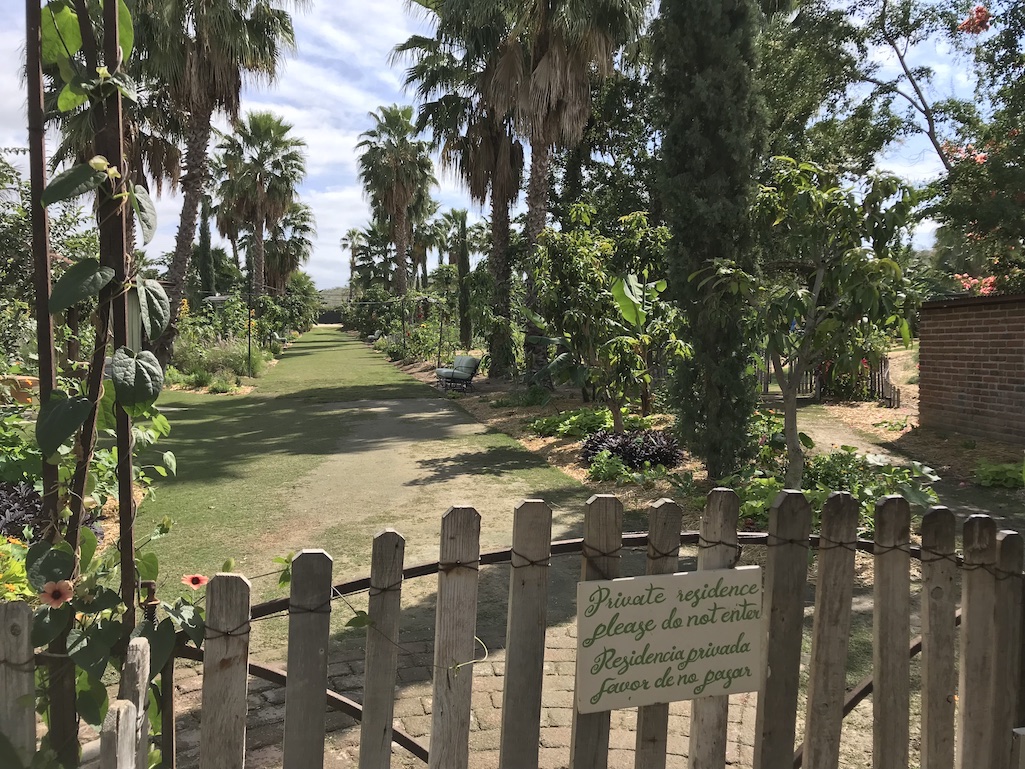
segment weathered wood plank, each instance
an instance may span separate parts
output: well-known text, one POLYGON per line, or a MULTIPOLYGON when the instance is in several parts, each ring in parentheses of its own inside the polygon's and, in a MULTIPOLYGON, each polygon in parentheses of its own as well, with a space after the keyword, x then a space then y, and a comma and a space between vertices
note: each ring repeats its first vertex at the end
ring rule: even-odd
POLYGON ((134 703, 124 700, 115 700, 110 706, 102 725, 100 737, 100 769, 136 769, 137 739, 137 713, 134 703))
MULTIPOLYGON (((701 540, 698 558, 698 570, 707 570, 733 567, 738 557, 737 530, 740 503, 736 493, 729 489, 717 488, 709 492, 700 525, 701 540)), ((693 701, 689 742, 689 768, 694 769, 721 769, 725 766, 729 700, 727 696, 702 698, 693 701)))
POLYGON ((921 666, 922 690, 921 769, 952 769, 954 762, 954 737, 957 676, 955 663, 956 601, 955 581, 958 567, 955 561, 956 522, 953 513, 945 507, 934 507, 924 516, 922 528, 922 661, 921 666))
POLYGON ((1014 530, 1002 530, 997 533, 997 573, 994 617, 996 624, 991 653, 994 661, 992 690, 994 699, 993 752, 993 769, 1011 769, 1011 741, 1018 695, 1017 687, 1020 680, 1020 655, 1013 652, 1022 646, 1022 571, 1025 552, 1021 535, 1014 530))
POLYGON ((34 659, 31 641, 32 611, 25 602, 0 603, 0 709, 0 733, 4 734, 26 764, 36 751, 36 732, 34 659))
POLYGON ((778 495, 770 510, 769 535, 763 604, 763 626, 767 635, 763 648, 763 681, 759 694, 755 733, 754 769, 771 769, 784 766, 793 761, 796 726, 805 595, 809 562, 807 544, 812 522, 812 509, 801 491, 785 490, 778 495))
POLYGON ((538 766, 542 689, 544 670, 545 636, 547 624, 548 581, 551 546, 552 510, 543 500, 527 500, 520 503, 514 511, 506 649, 506 675, 504 680, 499 769, 538 766))
MULTIPOLYGON (((613 495, 594 495, 587 501, 584 518, 584 527, 581 581, 612 579, 619 577, 622 542, 623 504, 613 495)), ((574 705, 571 738, 570 769, 606 769, 608 765, 610 712, 580 714, 574 705)))
POLYGON ((907 769, 910 749, 910 662, 907 650, 910 639, 910 508, 906 500, 898 496, 886 496, 876 504, 875 521, 873 657, 875 684, 873 691, 873 769, 907 769))
POLYGON ((1025 769, 1025 728, 1014 728, 1012 735, 1012 746, 1011 765, 1012 769, 1025 769))
MULTIPOLYGON (((650 575, 675 573, 679 567, 680 532, 682 527, 682 511, 676 503, 668 499, 660 499, 649 507, 649 534, 646 573, 650 575)), ((669 706, 664 703, 638 708, 635 756, 635 769, 665 769, 666 765, 669 706)))
POLYGON ((837 769, 839 762, 844 700, 846 695, 845 676, 855 569, 855 547, 859 517, 859 505, 849 493, 834 493, 827 499, 822 512, 818 568, 805 726, 805 749, 803 766, 819 769, 837 769))
POLYGON ((445 515, 442 522, 440 561, 442 567, 438 581, 434 669, 434 689, 429 769, 467 769, 469 758, 469 737, 477 604, 480 525, 480 515, 472 507, 452 507, 445 515))
POLYGON ((149 689, 150 657, 150 647, 147 639, 139 637, 132 640, 128 648, 119 686, 118 698, 132 702, 136 708, 136 716, 137 750, 136 765, 143 769, 148 769, 150 748, 149 739, 149 722, 147 711, 149 689))
POLYGON ((993 673, 992 644, 995 632, 996 584, 990 569, 996 564, 996 525, 990 516, 973 515, 965 522, 963 535, 964 567, 962 579, 962 629, 961 633, 957 755, 956 762, 957 769, 970 769, 993 766, 993 715, 992 681, 993 673))
POLYGON ((387 769, 390 765, 395 688, 398 660, 398 643, 401 613, 401 595, 405 540, 403 536, 393 529, 386 529, 375 536, 372 549, 371 584, 368 612, 371 624, 367 629, 364 704, 361 732, 359 769, 387 769))
POLYGON ((245 762, 245 745, 247 702, 248 660, 250 636, 250 582, 240 575, 219 573, 207 585, 207 617, 204 656, 202 699, 204 706, 201 724, 200 769, 243 769, 245 762))
POLYGON ((305 549, 293 559, 290 594, 285 721, 283 743, 283 769, 318 769, 323 768, 326 714, 327 661, 330 632, 333 560, 324 550, 305 549))

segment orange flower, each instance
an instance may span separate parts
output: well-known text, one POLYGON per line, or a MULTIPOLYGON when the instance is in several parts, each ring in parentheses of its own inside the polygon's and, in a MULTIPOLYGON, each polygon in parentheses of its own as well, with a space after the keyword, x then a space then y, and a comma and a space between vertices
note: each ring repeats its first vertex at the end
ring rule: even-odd
POLYGON ((71 599, 73 594, 73 584, 68 580, 63 580, 56 582, 47 582, 44 586, 43 590, 39 595, 40 602, 52 608, 58 608, 71 599))
POLYGON ((194 574, 190 575, 184 575, 181 582, 195 590, 207 584, 209 580, 206 576, 199 574, 194 574))

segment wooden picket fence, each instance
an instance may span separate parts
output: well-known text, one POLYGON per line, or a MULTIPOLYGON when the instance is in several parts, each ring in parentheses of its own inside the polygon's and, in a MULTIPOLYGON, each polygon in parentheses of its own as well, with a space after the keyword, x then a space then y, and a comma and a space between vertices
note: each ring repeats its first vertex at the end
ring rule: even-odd
MULTIPOLYGON (((514 511, 512 548, 483 554, 479 550, 481 518, 472 507, 453 507, 443 516, 439 562, 404 568, 404 539, 390 529, 374 538, 370 578, 332 587, 332 559, 321 550, 305 550, 294 559, 290 598, 251 607, 249 580, 237 574, 219 574, 208 583, 199 769, 244 767, 248 679, 263 668, 249 660, 250 622, 286 609, 289 623, 288 665, 285 680, 284 769, 322 769, 324 762, 325 712, 331 608, 338 595, 370 588, 359 768, 389 767, 393 741, 411 747, 393 724, 403 578, 438 575, 430 749, 410 747, 432 769, 468 769, 479 569, 493 563, 511 565, 499 766, 509 769, 538 766, 550 562, 554 556, 581 553, 581 581, 620 577, 624 548, 647 547, 646 574, 678 572, 681 545, 698 546, 698 570, 733 568, 745 548, 765 546, 762 622, 766 639, 755 729, 754 768, 838 768, 843 717, 869 691, 873 694, 873 769, 907 769, 911 760, 910 731, 911 657, 921 653, 921 735, 919 765, 924 769, 1025 769, 1018 740, 1025 718, 1022 678, 1023 537, 1012 531, 999 531, 992 517, 973 514, 963 525, 963 556, 957 555, 955 517, 947 508, 934 508, 923 517, 920 546, 911 544, 911 507, 899 496, 879 500, 873 541, 857 539, 858 505, 848 494, 833 494, 824 505, 819 534, 812 534, 813 511, 801 492, 782 491, 771 509, 768 533, 738 532, 739 499, 732 490, 711 491, 698 532, 681 532, 681 509, 668 499, 650 506, 648 533, 623 534, 623 506, 615 496, 597 495, 587 502, 581 539, 552 542, 552 510, 541 500, 524 501, 514 511), (874 558, 873 678, 848 695, 844 681, 858 550, 874 558), (803 745, 795 752, 809 550, 816 551, 816 585, 803 745), (911 639, 912 560, 921 567, 921 636, 911 639), (960 632, 960 666, 954 652, 960 632)), ((33 692, 28 608, 22 604, 0 605, 0 674, 0 729, 25 756, 35 748, 35 716, 19 702, 33 692)), ((144 708, 149 660, 144 640, 132 644, 117 700, 111 707, 101 735, 101 769, 135 769, 146 748, 144 708)), ((692 701, 688 756, 691 769, 724 769, 730 698, 708 697, 692 701)), ((610 713, 574 713, 569 768, 605 769, 608 764, 610 713)), ((636 769, 665 769, 669 705, 640 707, 636 735, 636 769)), ((344 699, 328 691, 328 704, 344 699)))

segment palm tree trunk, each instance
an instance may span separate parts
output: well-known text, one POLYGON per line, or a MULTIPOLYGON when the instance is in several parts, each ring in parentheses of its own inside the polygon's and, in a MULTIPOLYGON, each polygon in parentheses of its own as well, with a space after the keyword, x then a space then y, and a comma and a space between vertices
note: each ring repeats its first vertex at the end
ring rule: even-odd
MULTIPOLYGON (((547 141, 533 141, 530 149, 532 153, 530 175, 527 192, 526 237, 529 251, 533 252, 546 221, 548 206, 548 180, 551 161, 551 148, 547 141)), ((548 350, 546 344, 534 341, 524 341, 524 360, 527 371, 535 375, 547 366, 548 359, 548 350)), ((532 271, 527 270, 525 305, 534 313, 538 313, 538 298, 532 271)), ((543 336, 544 332, 528 320, 525 330, 527 339, 543 336)))
POLYGON ((489 265, 494 283, 494 291, 492 306, 494 318, 489 343, 489 352, 491 360, 488 372, 489 378, 497 379, 511 376, 515 370, 515 353, 513 345, 511 329, 511 266, 508 258, 509 236, 509 203, 498 199, 492 195, 492 250, 489 260, 489 265))
POLYGON ((262 212, 258 209, 255 218, 255 227, 253 235, 252 252, 253 290, 256 297, 262 296, 265 292, 266 279, 265 264, 264 219, 262 212))
POLYGON ((407 259, 407 245, 408 241, 407 224, 407 213, 402 210, 395 214, 395 244, 396 250, 394 283, 395 293, 400 296, 405 296, 408 290, 407 259))

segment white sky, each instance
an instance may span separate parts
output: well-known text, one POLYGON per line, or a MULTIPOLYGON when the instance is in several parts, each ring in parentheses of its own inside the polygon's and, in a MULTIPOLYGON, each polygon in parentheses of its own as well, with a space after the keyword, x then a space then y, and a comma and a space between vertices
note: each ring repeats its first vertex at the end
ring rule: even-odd
MULTIPOLYGON (((299 190, 303 201, 313 206, 318 228, 313 257, 306 268, 321 289, 342 285, 348 280, 348 256, 339 249, 339 238, 350 228, 363 226, 369 220, 369 209, 357 179, 355 147, 359 134, 370 126, 369 112, 384 104, 412 102, 401 90, 402 67, 388 65, 390 50, 415 31, 423 31, 423 23, 406 12, 404 0, 376 0, 368 2, 318 0, 307 14, 295 17, 298 51, 285 65, 282 76, 272 87, 245 91, 243 109, 265 109, 275 111, 294 125, 294 132, 308 143, 308 178, 299 190)), ((0 69, 0 147, 26 146, 24 86, 17 66, 0 69)), ((928 145, 918 137, 890 150, 879 165, 915 182, 936 177, 940 165, 928 145)), ((937 69, 936 93, 964 92, 969 87, 964 66, 939 49, 928 52, 927 60, 937 69)), ((172 250, 181 202, 177 196, 165 194, 157 203, 160 229, 148 249, 153 255, 172 250)), ((15 3, 8 16, 11 23, 0 30, 0 50, 9 60, 23 60, 23 5, 15 3)), ((435 193, 443 208, 464 207, 477 212, 455 179, 438 171, 441 186, 435 193)), ((921 246, 930 242, 934 226, 924 225, 915 239, 921 246)), ((881 55, 885 67, 894 65, 881 55)))

